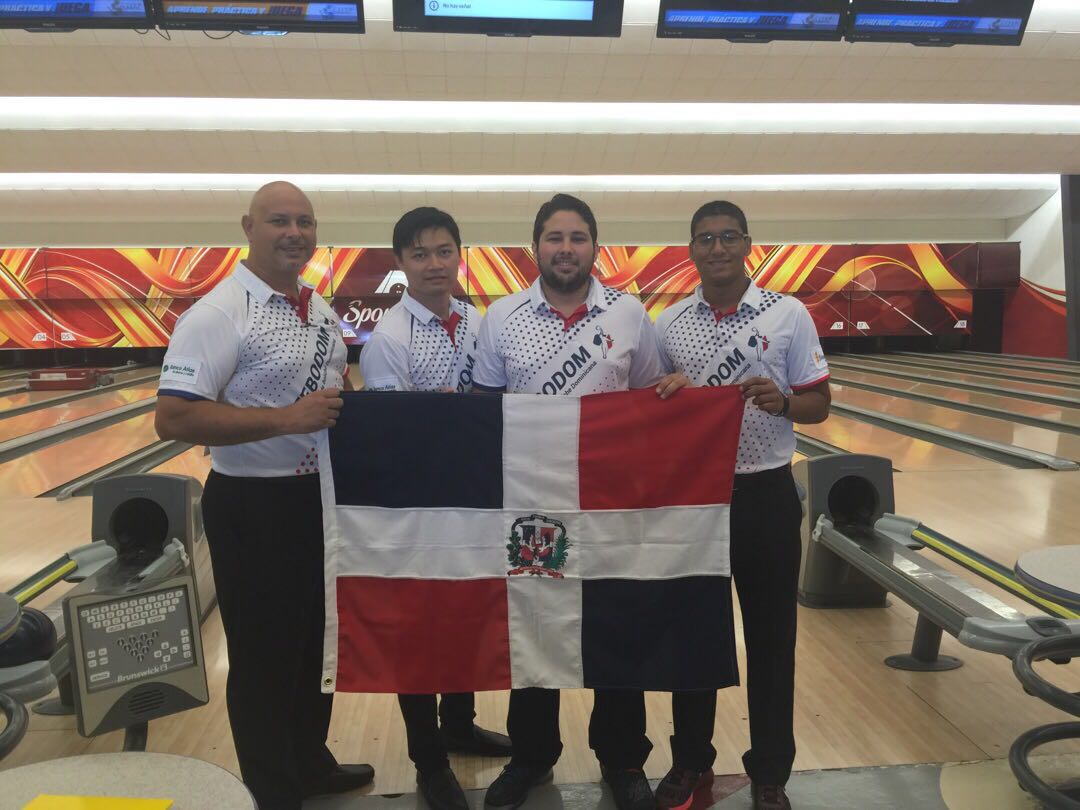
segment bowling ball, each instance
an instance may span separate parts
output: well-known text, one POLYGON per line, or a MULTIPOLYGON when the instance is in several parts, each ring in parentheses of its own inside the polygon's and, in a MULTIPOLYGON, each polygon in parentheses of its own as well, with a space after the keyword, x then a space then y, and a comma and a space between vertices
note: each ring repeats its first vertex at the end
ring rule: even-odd
POLYGON ((52 621, 42 612, 33 608, 23 607, 19 625, 13 634, 0 644, 0 667, 9 667, 41 660, 46 660, 55 652, 57 645, 56 631, 52 621))

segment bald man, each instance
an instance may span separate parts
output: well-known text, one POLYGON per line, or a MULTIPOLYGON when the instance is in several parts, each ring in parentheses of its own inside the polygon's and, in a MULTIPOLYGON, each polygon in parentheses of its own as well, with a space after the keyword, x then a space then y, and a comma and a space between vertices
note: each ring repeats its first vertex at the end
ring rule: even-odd
POLYGON ((314 432, 332 426, 343 403, 339 393, 346 384, 346 351, 334 311, 299 278, 316 247, 316 222, 310 200, 291 183, 273 182, 257 190, 241 223, 249 244, 248 256, 231 274, 178 320, 164 360, 158 392, 156 427, 160 437, 211 446, 212 465, 201 501, 228 651, 227 706, 241 774, 262 810, 299 810, 303 797, 353 790, 373 781, 370 765, 339 765, 325 744, 333 699, 320 690, 324 617, 322 516, 314 432))

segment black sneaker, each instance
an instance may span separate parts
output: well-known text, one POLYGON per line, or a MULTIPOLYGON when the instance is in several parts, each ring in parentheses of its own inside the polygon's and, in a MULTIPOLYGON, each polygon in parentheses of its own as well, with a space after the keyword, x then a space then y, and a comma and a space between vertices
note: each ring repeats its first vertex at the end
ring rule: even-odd
POLYGON ((417 779, 419 790, 431 810, 468 810, 469 806, 464 792, 452 770, 447 767, 425 774, 418 772, 417 779))
POLYGON ((791 810, 791 805, 783 785, 764 785, 752 784, 753 810, 791 810))
POLYGON ((612 792, 616 806, 620 810, 655 810, 655 798, 647 779, 642 770, 638 769, 603 769, 603 780, 608 784, 612 792))
POLYGON ((713 778, 712 771, 699 771, 691 769, 673 766, 657 786, 656 793, 656 805, 661 810, 686 810, 692 805, 695 793, 698 789, 711 783, 713 778))
POLYGON ((464 733, 454 733, 443 727, 441 732, 448 752, 471 754, 490 757, 509 757, 512 753, 512 746, 509 736, 484 729, 474 724, 464 733))
POLYGON ((329 772, 314 782, 306 785, 303 791, 303 797, 308 798, 321 795, 335 794, 352 791, 370 784, 374 777, 374 770, 372 766, 367 764, 338 764, 329 772))
POLYGON ((524 803, 531 788, 552 778, 552 769, 540 771, 528 766, 518 765, 512 762, 506 765, 487 790, 484 801, 487 807, 513 810, 524 803))

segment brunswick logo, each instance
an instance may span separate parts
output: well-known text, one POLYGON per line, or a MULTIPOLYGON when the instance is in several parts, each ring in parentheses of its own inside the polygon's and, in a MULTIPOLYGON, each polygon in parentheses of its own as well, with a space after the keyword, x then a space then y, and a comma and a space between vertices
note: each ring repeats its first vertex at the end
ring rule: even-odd
POLYGON ((568 541, 565 525, 559 521, 540 514, 532 514, 514 521, 507 544, 508 562, 513 568, 507 572, 509 576, 525 574, 560 578, 564 576, 560 571, 566 563, 569 548, 572 544, 568 541))

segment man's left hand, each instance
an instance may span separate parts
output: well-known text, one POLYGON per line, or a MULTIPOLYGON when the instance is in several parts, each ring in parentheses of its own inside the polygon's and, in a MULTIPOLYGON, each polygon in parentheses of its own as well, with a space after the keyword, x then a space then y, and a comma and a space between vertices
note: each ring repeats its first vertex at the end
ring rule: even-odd
POLYGON ((784 397, 773 380, 763 377, 751 377, 739 385, 744 400, 752 400, 753 404, 770 415, 776 416, 782 411, 784 404, 784 397))

